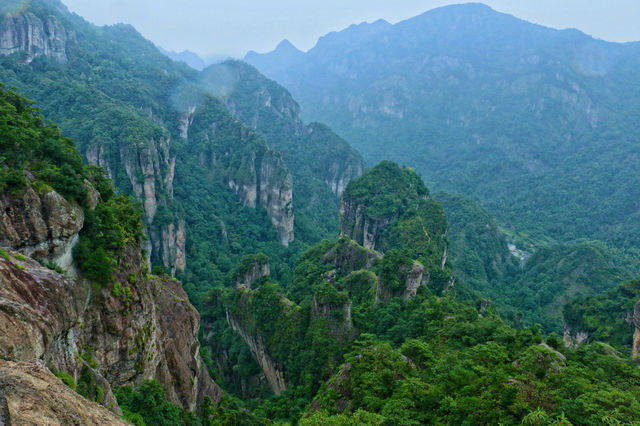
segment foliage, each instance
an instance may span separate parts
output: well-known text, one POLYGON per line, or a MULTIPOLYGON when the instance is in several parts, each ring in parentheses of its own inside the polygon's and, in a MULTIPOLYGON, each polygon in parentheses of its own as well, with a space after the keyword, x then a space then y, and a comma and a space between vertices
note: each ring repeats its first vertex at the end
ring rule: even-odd
POLYGON ((42 118, 38 109, 33 106, 32 102, 24 98, 14 91, 8 90, 0 82, 0 132, 3 136, 0 142, 0 189, 14 192, 26 188, 27 184, 23 171, 28 170, 41 182, 49 185, 64 196, 81 204, 85 204, 87 194, 83 182, 86 176, 85 169, 72 141, 63 137, 59 129, 42 118))
POLYGON ((143 237, 142 224, 142 215, 140 207, 128 197, 122 196, 114 196, 99 203, 95 210, 88 210, 85 214, 85 224, 80 234, 80 239, 73 251, 74 260, 87 278, 94 282, 104 285, 110 282, 114 270, 118 264, 120 254, 125 245, 139 245, 143 237))
POLYGON ((165 391, 157 381, 153 380, 145 380, 135 390, 129 386, 125 386, 117 388, 114 393, 126 419, 130 421, 133 420, 138 424, 145 425, 201 425, 199 419, 192 413, 181 408, 177 405, 166 401, 165 391))

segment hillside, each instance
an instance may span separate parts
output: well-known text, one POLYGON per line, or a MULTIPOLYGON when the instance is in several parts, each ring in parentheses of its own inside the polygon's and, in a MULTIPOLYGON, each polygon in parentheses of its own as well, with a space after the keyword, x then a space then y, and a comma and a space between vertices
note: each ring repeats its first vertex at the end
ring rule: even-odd
POLYGON ((348 184, 341 201, 341 227, 343 234, 337 241, 325 241, 308 250, 297 262, 293 284, 284 287, 271 279, 263 256, 248 258, 234 289, 216 289, 202 308, 212 361, 230 392, 248 401, 259 402, 252 414, 258 419, 295 422, 305 425, 328 424, 382 424, 463 423, 595 424, 612 419, 628 421, 637 416, 638 395, 635 385, 640 378, 632 358, 608 350, 605 344, 585 344, 574 350, 556 336, 543 337, 537 327, 507 326, 489 303, 475 307, 455 300, 456 285, 447 262, 446 220, 441 206, 429 197, 429 191, 414 171, 384 161, 348 184), (413 239, 416 234, 431 236, 429 241, 413 239))
POLYGON ((17 14, 5 16, 1 24, 7 40, 14 40, 12 47, 0 51, 0 81, 19 90, 37 102, 47 116, 59 124, 66 136, 73 138, 86 161, 104 167, 120 192, 134 196, 144 204, 147 263, 179 276, 195 302, 214 284, 225 282, 242 255, 257 251, 270 252, 276 275, 286 281, 290 275, 290 258, 309 244, 337 232, 336 185, 343 185, 362 170, 362 159, 344 142, 321 124, 306 128, 297 116, 298 110, 281 118, 278 127, 278 139, 291 142, 277 146, 284 154, 270 147, 269 129, 242 122, 264 106, 256 95, 255 81, 268 88, 285 103, 297 106, 286 91, 251 69, 237 75, 237 89, 227 94, 215 85, 225 84, 224 78, 211 78, 211 70, 200 73, 166 57, 151 43, 127 25, 97 27, 70 13, 56 0, 33 0, 17 14), (245 116, 233 115, 227 105, 227 95, 235 99, 245 116), (344 161, 331 163, 340 152, 344 161), (300 152, 314 154, 313 158, 300 156, 300 152), (319 170, 315 164, 328 165, 327 169, 319 170))
POLYGON ((479 3, 442 7, 393 25, 383 21, 356 25, 320 38, 311 50, 293 55, 288 43, 265 55, 250 53, 244 59, 289 89, 302 106, 305 117, 324 121, 353 143, 369 164, 388 159, 414 167, 432 187, 478 199, 501 224, 528 243, 570 242, 580 238, 599 240, 636 253, 640 240, 638 221, 638 157, 636 147, 640 131, 635 116, 638 112, 640 43, 615 44, 597 40, 575 30, 557 30, 535 25, 495 11, 479 3))
POLYGON ((119 416, 132 420, 121 398, 115 398, 123 386, 150 386, 162 391, 161 402, 175 412, 192 418, 203 401, 219 402, 223 391, 211 380, 198 351, 199 315, 189 302, 179 282, 169 277, 150 275, 142 249, 142 209, 130 198, 116 194, 103 169, 83 164, 72 141, 62 136, 58 128, 46 122, 29 100, 0 86, 0 157, 6 160, 0 166, 0 300, 0 420, 9 424, 36 424, 121 423, 119 416))

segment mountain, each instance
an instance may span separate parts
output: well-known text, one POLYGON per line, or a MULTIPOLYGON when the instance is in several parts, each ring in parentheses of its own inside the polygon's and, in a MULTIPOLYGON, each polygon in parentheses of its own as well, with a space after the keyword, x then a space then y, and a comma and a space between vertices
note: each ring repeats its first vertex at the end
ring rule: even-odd
POLYGON ((158 47, 159 51, 171 59, 178 62, 182 62, 186 64, 192 68, 199 71, 203 70, 206 66, 206 64, 202 58, 197 55, 197 54, 187 50, 185 50, 179 53, 172 51, 168 51, 158 47))
POLYGON ((469 196, 480 201, 504 228, 527 244, 540 246, 553 242, 567 243, 582 238, 600 241, 633 252, 640 242, 638 222, 638 170, 637 139, 640 133, 634 115, 638 112, 640 43, 615 44, 592 38, 576 30, 556 30, 529 23, 477 3, 441 7, 393 25, 381 21, 357 25, 321 38, 312 49, 289 60, 277 50, 266 55, 249 55, 244 59, 287 88, 300 103, 305 117, 323 121, 354 144, 370 165, 386 158, 414 167, 432 187, 469 196))
MULTIPOLYGON (((226 74, 213 76, 211 70, 200 73, 183 64, 171 61, 129 25, 97 27, 69 12, 56 0, 34 0, 16 13, 5 16, 0 23, 4 50, 0 51, 0 80, 36 100, 48 118, 58 123, 65 135, 72 138, 86 161, 104 167, 120 193, 131 195, 141 201, 145 212, 145 250, 148 264, 178 275, 195 303, 216 283, 225 283, 244 254, 265 251, 270 254, 276 276, 285 280, 290 276, 290 258, 309 244, 338 231, 336 206, 339 199, 330 185, 343 185, 362 170, 362 159, 342 140, 321 124, 306 128, 295 114, 280 118, 278 140, 288 141, 274 151, 262 133, 270 129, 252 127, 230 112, 228 94, 242 100, 242 113, 250 114, 265 107, 252 85, 243 81, 232 94, 225 92, 226 74), (344 153, 344 161, 336 162, 335 157, 344 153), (299 153, 314 153, 301 159, 299 153), (302 192, 294 189, 299 181, 302 192), (320 171, 317 164, 329 167, 320 171)), ((296 104, 287 92, 254 71, 240 75, 269 86, 285 103, 296 104)))
POLYGON ((312 424, 386 424, 541 423, 597 424, 605 419, 634 419, 640 396, 635 389, 640 377, 633 359, 598 343, 585 343, 577 349, 567 348, 556 334, 544 339, 537 327, 510 327, 501 320, 491 303, 468 304, 456 301, 457 282, 452 279, 448 258, 447 221, 442 208, 413 170, 383 161, 349 183, 341 199, 341 238, 316 244, 297 260, 292 284, 284 287, 271 278, 263 255, 245 258, 234 288, 217 288, 203 305, 204 333, 210 343, 208 350, 225 386, 232 393, 246 399, 264 398, 253 414, 258 418, 312 424), (614 396, 622 403, 609 403, 614 396))
POLYGON ((0 154, 4 160, 0 168, 2 225, 0 231, 0 368, 3 372, 0 382, 0 419, 11 424, 39 423, 120 422, 106 410, 118 415, 124 414, 115 395, 122 386, 140 385, 151 379, 162 391, 162 400, 179 412, 192 414, 205 400, 217 402, 223 392, 212 380, 199 354, 198 332, 200 318, 178 282, 170 277, 149 274, 142 248, 143 234, 141 209, 130 198, 118 195, 102 169, 83 164, 73 142, 62 136, 59 129, 45 121, 31 102, 14 92, 0 87, 0 132, 3 136, 0 154), (78 394, 62 388, 63 382, 78 394))

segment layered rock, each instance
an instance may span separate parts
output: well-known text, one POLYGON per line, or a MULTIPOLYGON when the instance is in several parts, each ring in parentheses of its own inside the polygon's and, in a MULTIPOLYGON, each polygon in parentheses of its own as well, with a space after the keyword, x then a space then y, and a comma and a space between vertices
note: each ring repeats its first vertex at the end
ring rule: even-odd
POLYGON ((67 62, 66 46, 69 37, 66 30, 59 20, 52 16, 41 19, 30 12, 5 17, 0 23, 0 55, 8 55, 20 52, 26 52, 28 62, 39 56, 51 57, 61 63, 67 62))
MULTIPOLYGON (((80 279, 70 279, 46 268, 29 258, 23 260, 12 251, 6 258, 0 258, 0 358, 15 361, 40 360, 53 370, 67 372, 77 381, 87 360, 91 360, 96 375, 115 387, 127 384, 135 385, 145 379, 156 378, 167 390, 167 398, 185 408, 193 410, 206 394, 217 402, 222 392, 210 378, 200 358, 198 340, 199 316, 188 300, 179 283, 167 278, 162 279, 148 275, 139 268, 143 261, 140 249, 130 246, 122 255, 114 286, 97 288, 80 279)), ((108 393, 103 402, 115 400, 108 393)))
POLYGON ((268 352, 263 338, 258 334, 252 333, 245 329, 240 321, 232 315, 227 312, 227 321, 235 331, 239 333, 242 338, 249 347, 251 352, 264 374, 268 382, 270 387, 274 394, 279 395, 287 389, 287 385, 283 371, 279 363, 272 358, 268 352))
POLYGON ((84 150, 87 161, 91 164, 99 165, 107 170, 109 177, 113 177, 113 171, 122 168, 127 176, 131 190, 138 200, 142 202, 145 214, 147 226, 146 230, 149 240, 145 248, 148 256, 148 264, 155 263, 160 263, 173 275, 177 271, 185 270, 186 264, 185 248, 187 239, 184 221, 175 218, 173 214, 166 209, 169 200, 173 199, 173 189, 175 173, 176 159, 175 155, 171 153, 171 139, 168 134, 156 139, 151 138, 145 144, 120 144, 117 157, 111 156, 105 152, 105 146, 101 144, 90 144, 84 150), (161 221, 155 221, 157 212, 164 208, 167 213, 161 221))
POLYGON ((391 222, 398 217, 398 213, 388 217, 375 218, 367 215, 365 211, 367 205, 354 203, 344 198, 341 201, 339 210, 341 219, 340 228, 340 233, 349 237, 366 248, 375 250, 377 242, 382 230, 391 222))
POLYGON ((58 193, 47 187, 36 191, 32 185, 28 184, 25 190, 18 195, 3 192, 0 196, 0 245, 16 249, 26 255, 54 263, 64 269, 70 269, 72 265, 72 249, 77 239, 77 235, 84 223, 84 213, 78 205, 73 205, 58 193))
POLYGON ((231 113, 263 136, 271 148, 280 151, 291 168, 295 178, 301 177, 301 169, 311 170, 313 177, 326 184, 334 194, 340 197, 349 181, 362 173, 364 163, 358 153, 326 126, 318 123, 304 124, 300 118, 301 110, 299 106, 287 90, 262 75, 254 68, 244 63, 236 61, 229 61, 210 68, 204 72, 205 77, 213 75, 223 74, 233 81, 232 90, 224 99, 225 104, 231 113))
POLYGON ((50 372, 47 368, 37 361, 26 361, 16 362, 0 360, 0 424, 15 425, 112 425, 125 425, 129 424, 117 415, 97 403, 88 401, 67 386, 50 372))

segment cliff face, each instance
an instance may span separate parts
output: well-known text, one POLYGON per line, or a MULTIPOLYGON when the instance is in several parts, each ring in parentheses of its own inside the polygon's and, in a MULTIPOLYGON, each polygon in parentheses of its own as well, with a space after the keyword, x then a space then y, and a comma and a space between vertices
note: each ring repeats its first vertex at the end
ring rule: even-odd
POLYGON ((175 173, 176 157, 171 151, 171 138, 167 135, 155 139, 153 138, 142 144, 121 143, 115 155, 108 155, 103 144, 90 144, 85 149, 85 157, 89 163, 101 166, 107 170, 109 177, 113 178, 116 170, 123 170, 127 178, 127 182, 136 198, 142 202, 144 209, 149 240, 145 248, 147 252, 149 265, 153 261, 161 264, 173 275, 178 270, 182 270, 186 267, 185 246, 187 238, 185 228, 184 221, 178 219, 170 212, 159 221, 155 221, 158 211, 167 207, 167 203, 173 198, 173 189, 175 173))
POLYGON ((304 124, 300 118, 301 110, 287 90, 260 74, 256 69, 242 62, 230 61, 210 68, 204 71, 205 78, 224 75, 233 82, 232 89, 228 95, 224 97, 225 104, 231 113, 263 136, 271 148, 280 151, 291 168, 296 178, 302 177, 303 172, 310 170, 313 177, 326 184, 336 196, 340 197, 348 182, 362 173, 364 161, 349 145, 326 126, 318 123, 304 124))
POLYGON ((67 61, 66 48, 68 35, 63 25, 53 16, 49 16, 42 20, 31 12, 7 17, 0 22, 0 55, 8 55, 19 52, 26 52, 28 62, 41 55, 53 58, 63 64, 67 61))
POLYGON ((239 333, 242 338, 249 347, 254 358, 257 362, 265 376, 273 393, 279 395, 287 389, 286 381, 281 366, 269 354, 263 338, 258 334, 248 332, 243 326, 241 322, 236 319, 233 315, 227 313, 227 321, 235 331, 239 333))
POLYGON ((226 113, 217 101, 211 101, 195 109, 189 121, 190 125, 186 132, 189 143, 200 161, 203 171, 221 180, 236 194, 243 205, 254 209, 259 206, 265 209, 270 220, 277 232, 281 244, 287 245, 294 240, 293 183, 293 179, 280 154, 270 149, 259 136, 226 113))
MULTIPOLYGON (((136 384, 145 379, 155 378, 166 388, 168 399, 187 409, 195 409, 197 402, 207 395, 217 402, 222 392, 211 380, 200 358, 197 336, 200 317, 188 301, 179 283, 147 275, 141 268, 143 261, 140 250, 130 246, 123 254, 114 284, 103 288, 97 288, 79 278, 71 279, 43 267, 37 262, 27 257, 21 258, 15 251, 0 259, 0 295, 4 302, 0 308, 0 358, 13 361, 39 360, 55 371, 67 372, 77 381, 84 366, 90 366, 99 384, 101 380, 113 387, 129 384, 136 384)), ((115 401, 106 388, 103 403, 115 401)), ((111 410, 117 410, 117 405, 111 405, 111 410)))
POLYGON ((349 237, 366 248, 376 250, 377 241, 382 230, 398 216, 396 213, 388 217, 375 218, 366 214, 365 210, 366 206, 363 204, 358 204, 343 198, 341 201, 339 210, 341 219, 340 228, 340 233, 349 237))
POLYGON ((0 245, 17 249, 29 256, 34 256, 56 264, 66 270, 72 267, 72 258, 71 251, 77 239, 77 235, 84 223, 84 213, 79 206, 71 204, 58 193, 50 189, 44 189, 37 191, 29 184, 26 189, 18 197, 6 192, 0 193, 0 245))
POLYGON ((45 367, 36 361, 28 361, 16 362, 0 360, 0 424, 15 425, 100 425, 125 425, 129 424, 118 416, 97 403, 88 401, 64 384, 45 367))

